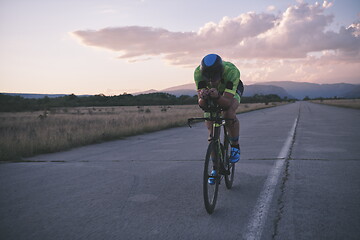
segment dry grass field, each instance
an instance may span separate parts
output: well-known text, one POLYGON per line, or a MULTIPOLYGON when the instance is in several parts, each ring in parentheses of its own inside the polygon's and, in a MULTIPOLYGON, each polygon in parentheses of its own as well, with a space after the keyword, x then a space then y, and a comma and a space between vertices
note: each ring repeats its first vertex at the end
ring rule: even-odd
POLYGON ((356 109, 360 109, 360 99, 333 99, 329 100, 313 100, 310 102, 316 103, 330 105, 342 107, 352 108, 356 109))
MULTIPOLYGON (((54 109, 46 112, 30 112, 0 113, 0 160, 4 161, 11 160, 19 160, 23 157, 27 157, 43 153, 54 152, 80 146, 109 140, 120 139, 125 137, 168 128, 186 125, 188 117, 200 117, 204 114, 197 105, 185 105, 182 106, 111 107, 69 108, 54 109)), ((239 108, 239 112, 244 112, 262 108, 272 107, 283 103, 270 103, 266 105, 262 103, 256 104, 241 104, 239 108)))

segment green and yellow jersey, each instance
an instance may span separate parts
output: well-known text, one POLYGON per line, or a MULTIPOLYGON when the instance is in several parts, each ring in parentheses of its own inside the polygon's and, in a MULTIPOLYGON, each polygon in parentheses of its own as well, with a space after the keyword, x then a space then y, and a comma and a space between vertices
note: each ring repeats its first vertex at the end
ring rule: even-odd
MULTIPOLYGON (((221 82, 218 87, 217 89, 221 94, 225 92, 227 92, 234 95, 234 99, 235 97, 240 103, 240 97, 238 93, 237 94, 237 90, 240 80, 240 72, 238 68, 233 64, 230 62, 223 61, 224 69, 222 76, 221 82)), ((198 66, 195 70, 194 75, 194 79, 198 90, 206 88, 210 88, 210 85, 204 80, 203 80, 200 68, 200 66, 198 66)))

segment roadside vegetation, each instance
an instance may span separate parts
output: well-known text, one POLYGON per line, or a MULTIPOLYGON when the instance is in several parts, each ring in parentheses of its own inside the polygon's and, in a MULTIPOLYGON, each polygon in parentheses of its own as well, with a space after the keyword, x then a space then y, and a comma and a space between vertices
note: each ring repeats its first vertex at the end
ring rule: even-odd
MULTIPOLYGON (((164 105, 160 106, 132 106, 98 107, 63 107, 40 111, 8 112, 0 112, 0 161, 15 161, 25 157, 33 156, 38 154, 55 152, 89 144, 124 138, 130 136, 155 131, 172 127, 185 126, 189 117, 201 117, 203 114, 202 110, 196 105, 164 105)), ((250 103, 240 104, 239 112, 245 112, 263 108, 273 107, 282 104, 286 102, 267 102, 265 103, 250 103)))
POLYGON ((329 105, 341 107, 351 108, 356 109, 360 109, 360 99, 319 99, 315 100, 311 100, 311 102, 316 103, 329 105))
MULTIPOLYGON (((183 95, 178 97, 167 93, 157 93, 134 95, 123 93, 125 94, 114 96, 106 96, 102 94, 92 96, 80 97, 73 94, 61 97, 52 98, 46 97, 38 99, 34 99, 24 98, 20 96, 13 96, 2 94, 0 94, 0 112, 38 111, 49 110, 56 108, 67 107, 90 107, 123 106, 152 106, 156 105, 160 106, 169 105, 186 105, 197 104, 197 96, 193 96, 183 95)), ((265 103, 274 102, 291 101, 293 100, 283 99, 278 96, 273 94, 267 95, 255 95, 251 97, 242 97, 241 103, 265 103)))

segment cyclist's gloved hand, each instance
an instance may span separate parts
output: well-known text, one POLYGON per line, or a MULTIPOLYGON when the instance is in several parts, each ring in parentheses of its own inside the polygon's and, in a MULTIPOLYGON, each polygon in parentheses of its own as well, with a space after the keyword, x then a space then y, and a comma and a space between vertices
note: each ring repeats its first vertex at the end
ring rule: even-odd
POLYGON ((208 99, 209 95, 209 89, 205 88, 206 89, 201 89, 199 94, 200 96, 200 98, 204 99, 208 99))
POLYGON ((217 89, 216 88, 212 88, 209 90, 209 94, 210 98, 214 99, 218 99, 220 96, 220 95, 217 89))

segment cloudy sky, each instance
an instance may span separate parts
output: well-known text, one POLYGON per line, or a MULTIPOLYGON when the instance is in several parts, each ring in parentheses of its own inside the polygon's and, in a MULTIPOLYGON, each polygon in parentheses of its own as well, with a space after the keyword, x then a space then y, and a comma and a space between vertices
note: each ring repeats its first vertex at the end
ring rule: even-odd
POLYGON ((343 82, 360 84, 360 0, 334 0, 324 1, 302 0, 255 0, 251 1, 219 0, 75 0, 0 0, 0 92, 100 94, 115 95, 125 92, 133 92, 155 89, 159 90, 193 82, 193 70, 207 53, 218 53, 225 60, 234 62, 241 71, 241 78, 245 84, 273 81, 304 81, 318 83, 334 83, 343 82))

